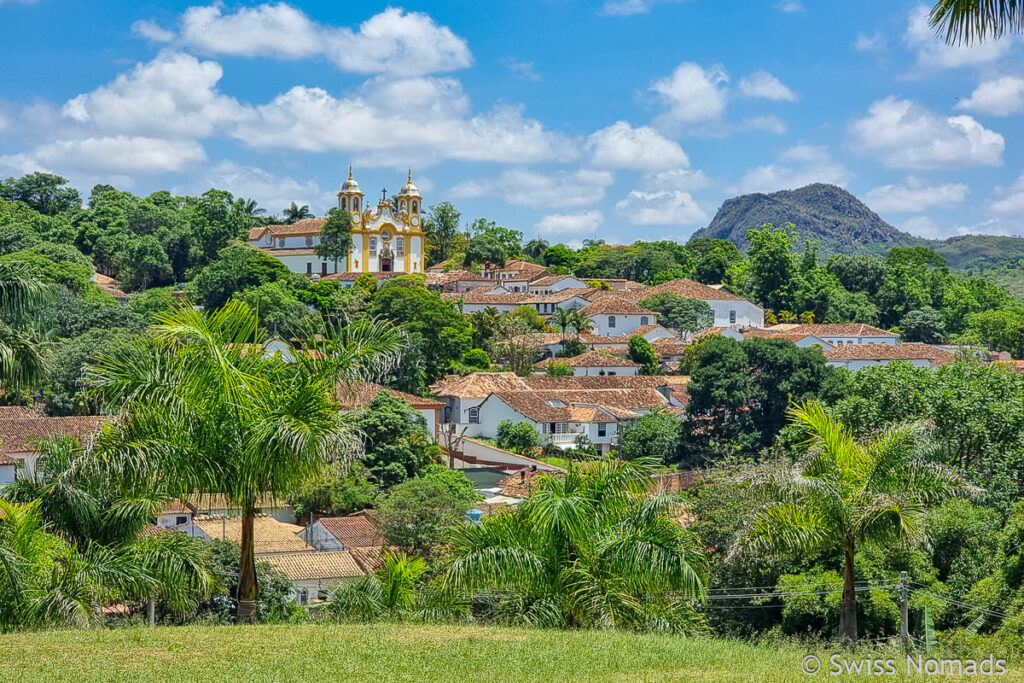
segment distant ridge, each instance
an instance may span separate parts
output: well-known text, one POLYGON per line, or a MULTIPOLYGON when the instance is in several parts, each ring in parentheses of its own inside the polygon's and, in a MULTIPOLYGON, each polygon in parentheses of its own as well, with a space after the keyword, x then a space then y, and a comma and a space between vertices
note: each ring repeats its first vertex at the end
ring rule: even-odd
POLYGON ((818 240, 822 253, 880 253, 892 246, 919 244, 922 240, 899 230, 882 219, 866 205, 849 192, 835 185, 816 183, 793 190, 742 195, 725 201, 708 226, 697 231, 692 237, 728 239, 744 251, 750 246, 745 237, 746 231, 770 222, 779 228, 789 222, 794 223, 800 240, 818 240))

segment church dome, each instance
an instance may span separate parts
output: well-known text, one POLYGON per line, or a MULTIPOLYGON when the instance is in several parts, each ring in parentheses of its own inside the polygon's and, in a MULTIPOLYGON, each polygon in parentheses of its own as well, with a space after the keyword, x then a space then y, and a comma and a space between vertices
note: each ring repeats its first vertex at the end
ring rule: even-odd
POLYGON ((341 189, 342 192, 361 192, 360 187, 357 181, 355 181, 352 175, 352 169, 350 165, 349 171, 349 175, 346 181, 342 184, 341 189))
POLYGON ((400 196, 404 196, 419 197, 421 196, 417 186, 412 183, 411 178, 411 171, 410 169, 407 183, 401 188, 400 196))

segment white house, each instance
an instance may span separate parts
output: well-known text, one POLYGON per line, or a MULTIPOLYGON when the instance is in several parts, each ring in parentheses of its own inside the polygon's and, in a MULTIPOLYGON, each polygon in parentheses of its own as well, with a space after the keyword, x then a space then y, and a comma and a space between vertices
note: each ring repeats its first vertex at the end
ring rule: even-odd
POLYGON ((803 332, 789 332, 773 329, 746 328, 740 331, 744 339, 756 337, 775 339, 783 339, 794 343, 797 347, 804 348, 808 348, 817 346, 823 350, 832 349, 834 345, 814 335, 803 332))
POLYGON ((545 390, 498 392, 490 395, 478 407, 479 421, 467 427, 467 436, 481 436, 494 437, 498 426, 503 419, 526 421, 533 425, 545 442, 564 448, 571 448, 581 439, 594 443, 603 454, 617 445, 622 429, 655 407, 672 410, 667 398, 654 388, 635 389, 545 390))
POLYGON ((577 356, 561 358, 551 358, 545 359, 535 364, 537 368, 546 369, 549 364, 555 362, 562 362, 572 367, 576 376, 617 375, 631 376, 639 373, 641 365, 628 359, 597 351, 588 351, 577 356))
POLYGON ((841 324, 818 324, 778 325, 773 328, 791 334, 812 335, 834 346, 879 344, 896 345, 898 341, 898 335, 867 324, 857 323, 843 323, 841 324))
POLYGON ((570 288, 578 289, 587 288, 587 283, 572 276, 564 275, 550 275, 531 281, 528 286, 529 293, 534 294, 549 294, 570 288))
POLYGON ((88 416, 46 417, 28 412, 3 411, 8 414, 25 416, 20 417, 0 417, 0 468, 0 481, 11 476, 10 467, 14 467, 13 477, 35 478, 39 457, 38 446, 39 441, 57 437, 68 437, 76 439, 84 445, 111 417, 105 416, 88 416))
POLYGON ((324 600, 328 598, 330 590, 341 582, 355 580, 365 574, 350 551, 300 551, 298 552, 280 552, 258 555, 256 560, 268 563, 280 571, 292 585, 291 599, 301 604, 308 604, 316 600, 324 600))
POLYGON ((592 332, 599 335, 623 337, 631 335, 637 328, 650 326, 657 323, 658 314, 629 301, 615 296, 604 296, 582 308, 582 312, 588 315, 592 324, 592 332))
POLYGON ((712 327, 764 327, 764 311, 756 305, 739 297, 723 288, 718 289, 687 279, 677 279, 638 291, 616 292, 616 296, 621 296, 636 302, 658 294, 666 293, 707 302, 711 308, 714 316, 712 327))
POLYGON ((10 484, 14 482, 17 469, 18 461, 6 454, 0 454, 0 485, 10 484))
POLYGON ((352 515, 341 517, 321 517, 308 527, 299 532, 300 537, 319 551, 349 550, 359 547, 383 547, 385 542, 372 518, 363 511, 352 515))
POLYGON ((867 367, 887 364, 894 361, 906 361, 917 367, 932 368, 955 361, 955 355, 931 345, 920 343, 903 343, 901 344, 854 344, 840 346, 824 351, 827 364, 836 367, 841 367, 854 371, 867 367))
POLYGON ((441 412, 445 405, 443 402, 424 398, 396 390, 373 383, 360 381, 349 384, 337 384, 338 399, 343 410, 353 410, 359 408, 365 408, 379 392, 385 391, 396 397, 404 400, 425 419, 428 434, 436 442, 438 438, 438 426, 441 420, 441 412))
POLYGON ((465 376, 450 375, 431 386, 432 393, 444 403, 442 419, 444 423, 454 423, 458 425, 479 424, 479 406, 488 396, 496 391, 525 391, 530 388, 524 379, 511 372, 476 372, 465 376))

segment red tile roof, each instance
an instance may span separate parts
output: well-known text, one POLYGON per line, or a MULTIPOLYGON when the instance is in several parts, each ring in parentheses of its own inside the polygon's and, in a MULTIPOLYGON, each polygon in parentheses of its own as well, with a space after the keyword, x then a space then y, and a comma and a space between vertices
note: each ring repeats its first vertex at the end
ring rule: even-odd
POLYGON ((859 323, 841 323, 839 324, 804 324, 786 328, 784 331, 790 334, 814 335, 820 338, 827 336, 886 337, 897 338, 897 334, 870 325, 859 323))
POLYGON ((955 355, 951 353, 927 344, 919 343, 903 343, 899 344, 848 344, 824 351, 824 355, 827 360, 873 360, 877 361, 896 360, 929 360, 933 366, 946 364, 955 361, 955 355))
POLYGON ((361 547, 382 547, 385 542, 372 518, 368 515, 360 513, 343 517, 322 517, 315 521, 319 523, 347 549, 361 547))
POLYGON ((573 367, 591 367, 595 368, 612 367, 639 367, 641 365, 630 360, 598 351, 588 351, 573 357, 546 359, 537 363, 536 365, 546 365, 554 361, 563 362, 573 367))
POLYGON ((605 296, 594 301, 583 308, 582 311, 590 316, 597 315, 645 315, 656 319, 657 314, 632 302, 617 296, 605 296))
POLYGON ((262 226, 251 228, 249 234, 249 241, 255 241, 263 238, 268 230, 275 238, 278 237, 292 235, 315 235, 319 233, 323 225, 328 219, 327 217, 319 217, 300 220, 288 225, 276 225, 262 226))
POLYGON ((107 416, 74 416, 70 417, 44 417, 0 419, 0 453, 6 454, 35 452, 37 442, 42 439, 62 436, 73 437, 84 443, 100 426, 114 418, 107 416))
POLYGON ((618 292, 619 296, 626 296, 633 301, 637 301, 648 298, 657 294, 667 293, 688 298, 703 300, 743 300, 742 298, 726 290, 719 290, 688 279, 676 279, 638 291, 618 292))

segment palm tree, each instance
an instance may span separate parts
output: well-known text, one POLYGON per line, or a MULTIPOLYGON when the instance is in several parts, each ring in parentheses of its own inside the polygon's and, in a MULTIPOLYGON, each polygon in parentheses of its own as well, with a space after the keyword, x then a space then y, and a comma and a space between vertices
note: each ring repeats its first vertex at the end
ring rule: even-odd
POLYGON ((654 461, 643 459, 628 461, 606 458, 571 468, 563 479, 544 475, 532 496, 514 509, 488 517, 479 525, 462 525, 451 531, 450 550, 442 578, 446 588, 471 594, 475 603, 499 620, 538 625, 586 627, 619 627, 674 631, 694 631, 701 621, 687 602, 705 594, 708 563, 691 531, 669 517, 677 513, 681 501, 673 495, 653 495, 649 489, 654 461))
POLYGON ((540 258, 545 250, 549 247, 549 243, 545 240, 537 238, 529 241, 527 243, 524 247, 524 253, 531 258, 540 258))
POLYGON ((299 206, 293 201, 290 206, 283 211, 286 220, 285 221, 286 224, 292 224, 300 220, 301 220, 313 217, 308 205, 299 206))
POLYGON ((573 329, 575 322, 575 311, 559 308, 555 310, 554 321, 557 327, 561 330, 563 340, 570 329, 573 329))
POLYGON ((298 362, 290 363, 261 352, 269 339, 261 332, 256 314, 244 303, 233 301, 220 310, 202 314, 184 304, 158 319, 155 347, 133 346, 116 355, 104 355, 89 372, 96 390, 120 415, 114 427, 99 437, 95 446, 109 475, 146 482, 161 481, 168 495, 223 494, 242 510, 241 560, 237 595, 239 620, 254 620, 258 588, 255 569, 253 529, 257 500, 265 494, 289 495, 310 478, 322 475, 328 467, 347 460, 356 454, 360 441, 338 411, 337 383, 373 377, 395 365, 404 341, 394 328, 369 320, 342 327, 325 325, 323 334, 305 343, 302 350, 287 350, 298 362))
POLYGON ((263 219, 260 217, 267 213, 264 208, 258 206, 258 203, 252 199, 243 199, 239 198, 238 203, 242 212, 249 218, 250 224, 254 226, 263 224, 263 219))
POLYGON ((842 549, 844 556, 844 585, 839 626, 840 637, 852 640, 857 636, 854 556, 857 546, 865 543, 920 542, 923 536, 926 506, 973 490, 957 473, 930 460, 922 444, 925 435, 920 424, 899 425, 884 430, 865 440, 857 440, 846 426, 828 415, 819 403, 810 402, 790 408, 791 421, 808 432, 805 455, 796 463, 777 466, 754 478, 754 491, 763 497, 764 503, 738 538, 733 551, 805 551, 820 548, 842 549))
POLYGON ((1008 33, 1024 33, 1024 0, 939 0, 932 9, 929 17, 930 25, 940 33, 945 33, 946 43, 968 45, 982 41, 989 37, 996 39, 1008 33))
POLYGON ((11 325, 54 297, 54 289, 42 282, 34 271, 23 262, 0 263, 0 385, 18 390, 23 386, 37 384, 45 377, 45 366, 38 347, 30 337, 11 325))
POLYGON ((572 328, 576 331, 577 339, 578 341, 581 334, 591 332, 593 328, 593 323, 589 315, 581 310, 576 310, 572 312, 572 328))
POLYGON ((589 238, 583 240, 582 243, 583 247, 595 247, 605 245, 606 243, 604 239, 593 239, 589 238))

